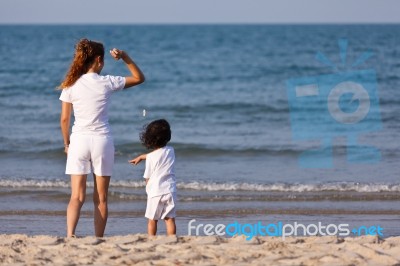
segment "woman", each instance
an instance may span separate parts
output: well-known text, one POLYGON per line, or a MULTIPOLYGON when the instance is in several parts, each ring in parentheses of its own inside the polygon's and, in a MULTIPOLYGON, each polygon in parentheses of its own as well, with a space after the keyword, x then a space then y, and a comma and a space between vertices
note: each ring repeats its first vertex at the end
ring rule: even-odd
POLYGON ((76 44, 74 58, 65 78, 60 87, 62 91, 60 98, 62 105, 60 122, 65 151, 67 155, 66 174, 71 175, 71 196, 67 211, 67 237, 74 237, 82 206, 85 200, 87 175, 93 172, 94 180, 94 190, 93 195, 95 236, 103 237, 108 215, 107 196, 114 161, 114 145, 108 121, 108 110, 111 94, 116 91, 131 87, 144 82, 145 78, 142 72, 126 52, 115 48, 109 54, 116 60, 122 59, 131 73, 129 77, 113 76, 101 76, 100 73, 104 65, 104 48, 103 44, 86 39, 82 39, 76 44), (73 107, 75 120, 71 136, 69 134, 70 120, 73 107))

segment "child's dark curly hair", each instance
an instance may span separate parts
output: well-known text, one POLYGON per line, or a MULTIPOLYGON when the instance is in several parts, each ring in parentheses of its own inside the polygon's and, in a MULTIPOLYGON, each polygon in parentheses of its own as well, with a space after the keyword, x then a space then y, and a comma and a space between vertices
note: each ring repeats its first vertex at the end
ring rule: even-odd
POLYGON ((142 143, 146 148, 150 149, 154 149, 164 147, 170 141, 171 137, 171 132, 169 123, 164 119, 160 119, 151 122, 143 127, 143 130, 140 135, 140 139, 142 143))

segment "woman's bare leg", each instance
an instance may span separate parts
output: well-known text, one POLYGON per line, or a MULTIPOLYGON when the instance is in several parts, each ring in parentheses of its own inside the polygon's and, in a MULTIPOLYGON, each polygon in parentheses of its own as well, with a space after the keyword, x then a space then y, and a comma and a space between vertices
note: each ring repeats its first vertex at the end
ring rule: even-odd
POLYGON ((175 218, 170 218, 166 217, 165 219, 167 235, 176 235, 176 229, 175 218))
POLYGON ((158 220, 156 220, 148 219, 148 235, 152 236, 156 235, 157 231, 157 224, 158 220))
POLYGON ((87 175, 71 175, 71 196, 70 201, 68 205, 67 212, 67 237, 70 237, 75 234, 75 230, 80 216, 80 211, 83 204, 85 200, 86 190, 86 183, 87 175))
POLYGON ((107 198, 110 179, 110 176, 96 176, 94 173, 94 190, 93 194, 94 210, 94 219, 95 235, 98 237, 103 237, 107 221, 108 215, 108 209, 107 198))

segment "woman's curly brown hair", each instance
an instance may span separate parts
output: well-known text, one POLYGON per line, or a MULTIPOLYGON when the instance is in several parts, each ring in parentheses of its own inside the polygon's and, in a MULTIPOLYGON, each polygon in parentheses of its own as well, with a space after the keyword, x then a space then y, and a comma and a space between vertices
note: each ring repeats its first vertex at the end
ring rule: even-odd
POLYGON ((75 52, 73 60, 63 82, 62 82, 58 88, 63 89, 67 88, 71 86, 84 74, 86 74, 94 62, 96 57, 100 55, 102 62, 104 59, 104 47, 102 43, 97 42, 86 39, 81 39, 75 46, 75 52))
POLYGON ((140 135, 140 139, 142 143, 146 148, 150 149, 154 149, 164 147, 170 141, 171 137, 171 132, 169 123, 164 119, 161 119, 153 121, 147 125, 144 126, 143 130, 140 135))

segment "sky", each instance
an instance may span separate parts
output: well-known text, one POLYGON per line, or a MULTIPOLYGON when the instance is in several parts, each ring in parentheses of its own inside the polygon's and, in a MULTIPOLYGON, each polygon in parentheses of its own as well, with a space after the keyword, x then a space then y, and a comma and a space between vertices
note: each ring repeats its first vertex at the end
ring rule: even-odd
POLYGON ((400 23, 400 0, 394 0, 116 0, 110 1, 102 0, 0 0, 0 24, 96 24, 119 23, 129 24, 200 23, 400 23))

